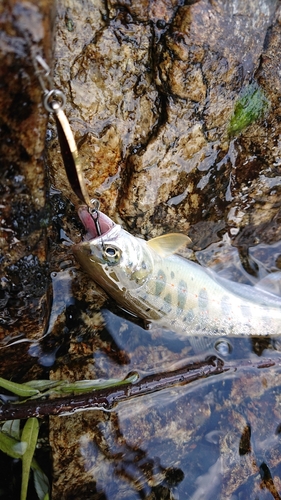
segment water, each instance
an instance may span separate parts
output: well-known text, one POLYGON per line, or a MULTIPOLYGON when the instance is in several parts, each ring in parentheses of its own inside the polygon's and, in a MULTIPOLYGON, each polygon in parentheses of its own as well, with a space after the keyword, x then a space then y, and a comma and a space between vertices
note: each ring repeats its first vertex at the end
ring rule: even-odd
MULTIPOLYGON (((255 348, 257 352, 253 352, 253 342, 248 339, 233 339, 231 352, 226 353, 225 363, 237 369, 229 373, 199 380, 188 385, 175 387, 123 402, 109 412, 96 411, 79 413, 61 418, 51 418, 51 438, 56 474, 54 489, 54 499, 56 489, 64 490, 66 497, 75 488, 75 498, 88 498, 84 491, 91 491, 91 498, 137 499, 141 498, 206 500, 211 499, 271 499, 273 489, 280 491, 279 477, 281 472, 280 411, 281 356, 270 343, 262 347, 263 338, 255 348), (276 365, 268 368, 255 368, 256 363, 268 359, 276 359, 276 365)), ((194 356, 187 341, 172 342, 170 338, 161 338, 158 329, 145 332, 139 327, 117 316, 108 310, 103 310, 103 316, 106 326, 101 337, 115 346, 116 358, 109 358, 102 350, 94 353, 92 370, 104 376, 118 373, 123 376, 134 368, 142 375, 174 369, 182 361, 204 358, 205 354, 194 356), (129 358, 123 365, 117 363, 117 351, 125 349, 129 358)))
MULTIPOLYGON (((211 343, 207 349, 195 353, 187 340, 183 340, 154 326, 149 330, 144 330, 137 320, 117 310, 111 302, 102 311, 91 331, 81 328, 76 338, 73 329, 68 366, 57 368, 60 377, 94 378, 124 377, 134 369, 143 377, 148 374, 157 374, 172 370, 181 365, 216 354, 231 368, 229 372, 160 391, 120 403, 109 412, 89 411, 62 417, 50 417, 50 440, 53 454, 54 474, 53 499, 60 498, 56 491, 65 491, 65 498, 122 499, 190 499, 194 500, 223 499, 233 500, 246 498, 250 500, 279 498, 281 466, 280 462, 281 444, 280 438, 281 360, 278 343, 262 337, 251 338, 221 339, 220 345, 211 343), (267 366, 267 359, 275 362, 275 366, 267 366), (82 345, 85 355, 81 358, 82 345), (257 367, 263 361, 265 367, 257 367)), ((267 247, 268 257, 278 253, 277 247, 267 247)), ((228 267, 234 266, 233 259, 228 259, 228 267)), ((84 316, 86 308, 75 313, 84 316)), ((253 253, 265 252, 264 246, 253 253)), ((91 311, 95 319, 97 312, 91 311)), ((241 271, 241 281, 245 274, 241 271)))
MULTIPOLYGON (((124 378, 130 371, 137 371, 141 377, 161 374, 212 355, 219 356, 229 368, 229 372, 196 380, 189 384, 165 389, 120 403, 109 411, 85 411, 59 417, 50 417, 49 437, 52 454, 53 500, 60 497, 63 490, 64 498, 165 499, 247 499, 252 500, 277 498, 280 490, 280 401, 281 355, 278 341, 261 337, 212 340, 205 346, 197 345, 195 351, 188 341, 155 326, 145 331, 139 320, 117 309, 112 302, 104 302, 104 298, 89 279, 73 267, 73 260, 63 258, 56 273, 52 273, 53 299, 45 336, 41 343, 29 346, 29 355, 49 372, 49 378, 74 380, 117 377, 124 378), (79 294, 82 287, 80 280, 87 280, 89 288, 87 296, 79 294), (265 366, 257 368, 263 360, 265 366)), ((242 265, 238 250, 230 246, 228 238, 194 255, 201 263, 210 265, 224 276, 251 283, 264 274, 264 270, 276 270, 280 252, 280 244, 258 246, 249 250, 250 257, 257 265, 256 277, 249 275, 242 265)), ((45 454, 42 467, 50 468, 45 454)))

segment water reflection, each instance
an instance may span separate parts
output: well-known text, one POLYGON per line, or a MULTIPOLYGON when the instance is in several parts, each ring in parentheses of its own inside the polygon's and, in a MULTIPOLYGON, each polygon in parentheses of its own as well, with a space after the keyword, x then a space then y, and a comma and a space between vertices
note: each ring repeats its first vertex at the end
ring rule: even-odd
POLYGON ((105 493, 107 498, 123 498, 138 498, 147 498, 150 492, 168 492, 179 484, 184 479, 184 475, 181 469, 174 467, 166 467, 162 465, 159 457, 152 457, 149 452, 142 447, 130 442, 122 432, 118 414, 114 412, 107 421, 97 423, 94 440, 87 440, 84 434, 80 441, 80 452, 84 459, 88 471, 94 473, 93 477, 97 477, 96 486, 96 490, 105 493), (95 476, 98 468, 98 476, 95 476), (110 484, 107 478, 111 478, 110 484))

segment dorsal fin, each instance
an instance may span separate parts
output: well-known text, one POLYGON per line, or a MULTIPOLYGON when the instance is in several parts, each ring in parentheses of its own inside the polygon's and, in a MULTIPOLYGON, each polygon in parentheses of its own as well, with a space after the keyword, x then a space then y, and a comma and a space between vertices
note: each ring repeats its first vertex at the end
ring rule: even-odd
POLYGON ((189 237, 183 234, 179 233, 170 233, 165 235, 159 236, 147 241, 148 246, 156 252, 162 257, 164 258, 170 255, 175 253, 182 247, 190 243, 191 241, 189 237))

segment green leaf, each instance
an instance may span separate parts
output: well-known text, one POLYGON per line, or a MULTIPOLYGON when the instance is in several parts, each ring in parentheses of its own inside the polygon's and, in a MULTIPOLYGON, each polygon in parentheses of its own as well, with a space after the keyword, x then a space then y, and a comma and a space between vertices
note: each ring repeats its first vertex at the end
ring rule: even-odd
POLYGON ((77 381, 72 383, 66 382, 58 388, 58 391, 64 393, 87 392, 94 390, 101 389, 113 386, 113 387, 120 384, 120 379, 110 379, 108 380, 85 380, 77 381))
POLYGON ((21 459, 22 455, 18 452, 16 448, 20 441, 12 437, 1 431, 0 432, 0 450, 4 453, 13 458, 17 459, 21 459))
POLYGON ((31 380, 33 381, 29 381, 25 384, 34 389, 36 389, 41 392, 46 390, 47 389, 52 388, 60 384, 60 381, 42 380, 31 380))
POLYGON ((15 419, 13 420, 9 420, 3 423, 2 427, 2 431, 18 440, 20 440, 20 421, 19 419, 15 419))
POLYGON ((58 387, 59 392, 66 393, 88 392, 94 390, 103 389, 113 387, 117 387, 122 385, 136 382, 138 380, 139 376, 137 372, 132 372, 125 378, 120 380, 115 378, 105 380, 105 379, 88 380, 84 380, 73 382, 74 383, 65 382, 65 384, 58 387))
POLYGON ((27 496, 28 485, 31 465, 33 457, 37 442, 39 429, 39 422, 37 418, 29 418, 26 422, 22 432, 21 438, 21 442, 27 443, 27 448, 22 458, 22 475, 21 496, 21 500, 26 500, 27 496))
POLYGON ((25 453, 27 449, 27 443, 25 442, 19 441, 14 447, 14 451, 20 455, 22 457, 25 453))
POLYGON ((33 470, 34 478, 34 484, 36 492, 38 496, 39 500, 49 500, 49 495, 50 487, 48 478, 43 471, 40 468, 38 469, 33 470))
POLYGON ((13 382, 12 382, 1 377, 0 378, 0 387, 1 387, 19 396, 24 397, 32 396, 39 393, 39 391, 30 387, 26 384, 20 384, 13 382))

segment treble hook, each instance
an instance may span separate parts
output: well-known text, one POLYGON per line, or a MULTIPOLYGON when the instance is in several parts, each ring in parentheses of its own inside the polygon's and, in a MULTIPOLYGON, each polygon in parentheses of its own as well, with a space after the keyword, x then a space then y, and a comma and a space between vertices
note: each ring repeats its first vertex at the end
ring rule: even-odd
POLYGON ((88 207, 88 210, 94 222, 95 226, 98 236, 101 236, 102 234, 102 233, 99 222, 99 212, 100 202, 96 199, 90 199, 92 207, 88 207))

